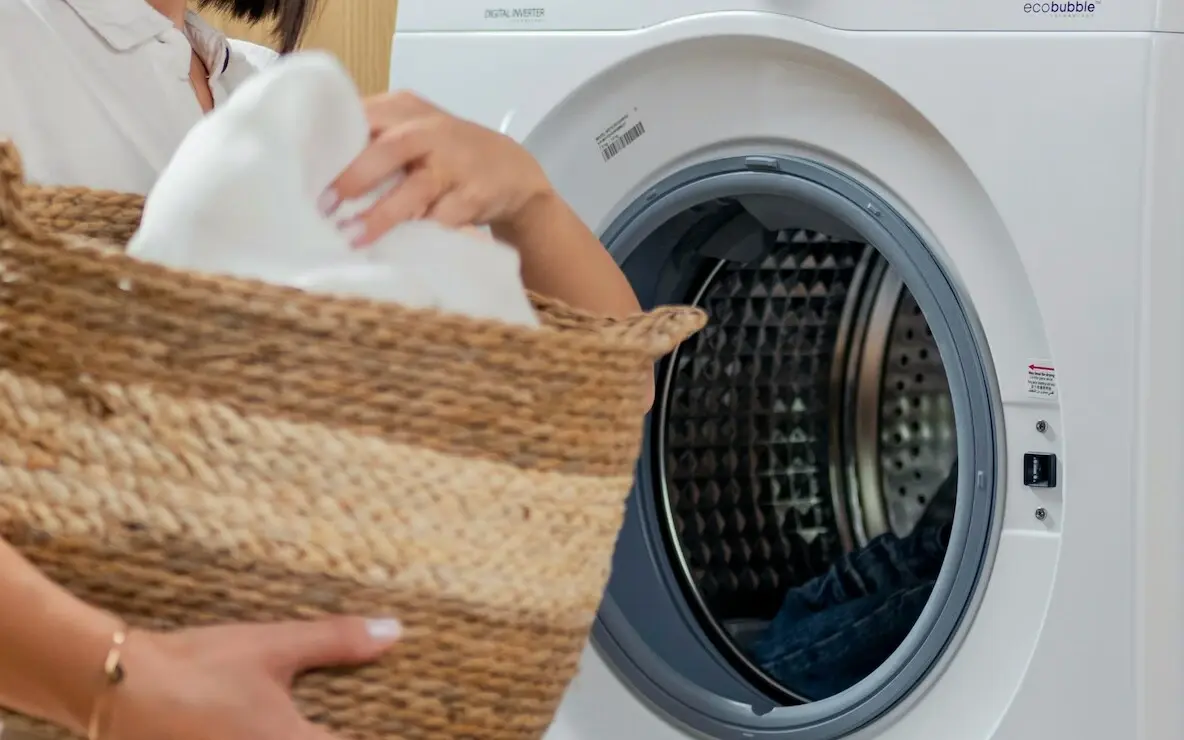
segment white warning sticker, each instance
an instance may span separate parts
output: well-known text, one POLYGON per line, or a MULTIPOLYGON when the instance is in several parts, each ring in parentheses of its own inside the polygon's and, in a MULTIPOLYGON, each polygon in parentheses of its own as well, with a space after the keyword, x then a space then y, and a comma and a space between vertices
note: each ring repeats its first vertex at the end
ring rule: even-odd
POLYGON ((1058 395, 1056 368, 1051 361, 1043 360, 1031 360, 1027 366, 1027 395, 1032 398, 1036 398, 1044 400, 1055 400, 1058 395))

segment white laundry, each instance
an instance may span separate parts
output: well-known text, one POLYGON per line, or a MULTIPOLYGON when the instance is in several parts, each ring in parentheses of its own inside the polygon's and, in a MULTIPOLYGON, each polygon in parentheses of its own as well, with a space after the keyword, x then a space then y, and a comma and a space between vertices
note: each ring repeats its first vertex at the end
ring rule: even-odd
POLYGON ((423 221, 399 225, 371 247, 355 250, 336 226, 338 220, 361 211, 399 182, 397 177, 364 199, 343 204, 331 218, 323 215, 317 199, 368 143, 369 131, 360 97, 348 74, 334 57, 322 52, 306 52, 285 56, 240 86, 227 102, 197 124, 186 137, 147 198, 141 226, 129 245, 131 256, 176 268, 254 279, 311 291, 358 296, 527 325, 539 325, 521 280, 519 254, 512 248, 483 236, 423 221))

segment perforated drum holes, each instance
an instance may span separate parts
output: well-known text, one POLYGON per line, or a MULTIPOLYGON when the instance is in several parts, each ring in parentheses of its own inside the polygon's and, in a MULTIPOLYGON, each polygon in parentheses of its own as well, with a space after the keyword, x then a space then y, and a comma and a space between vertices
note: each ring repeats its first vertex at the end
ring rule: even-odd
POLYGON ((910 532, 931 503, 931 497, 946 477, 958 455, 953 410, 945 369, 931 331, 915 299, 905 289, 892 316, 881 385, 880 446, 881 483, 890 531, 902 536, 910 532))

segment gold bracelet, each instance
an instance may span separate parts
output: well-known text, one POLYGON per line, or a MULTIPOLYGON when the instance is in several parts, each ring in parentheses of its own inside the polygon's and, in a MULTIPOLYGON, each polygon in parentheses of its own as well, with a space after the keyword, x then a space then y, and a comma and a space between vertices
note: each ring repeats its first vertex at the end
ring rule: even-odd
POLYGON ((112 635, 112 643, 103 665, 103 683, 96 696, 89 719, 87 736, 88 740, 99 740, 101 734, 104 727, 111 690, 122 682, 126 676, 122 662, 122 650, 127 638, 127 628, 121 628, 112 635))

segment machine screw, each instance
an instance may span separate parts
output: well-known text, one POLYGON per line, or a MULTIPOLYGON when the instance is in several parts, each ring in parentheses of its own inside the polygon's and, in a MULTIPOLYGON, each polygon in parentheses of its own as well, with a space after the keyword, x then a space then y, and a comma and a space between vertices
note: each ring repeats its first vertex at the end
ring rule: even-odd
POLYGON ((1044 420, 1038 420, 1035 426, 1036 431, 1040 433, 1044 433, 1047 429, 1047 422, 1044 420))
POLYGON ((1044 521, 1047 517, 1047 510, 1042 507, 1035 509, 1035 518, 1039 521, 1044 521))

